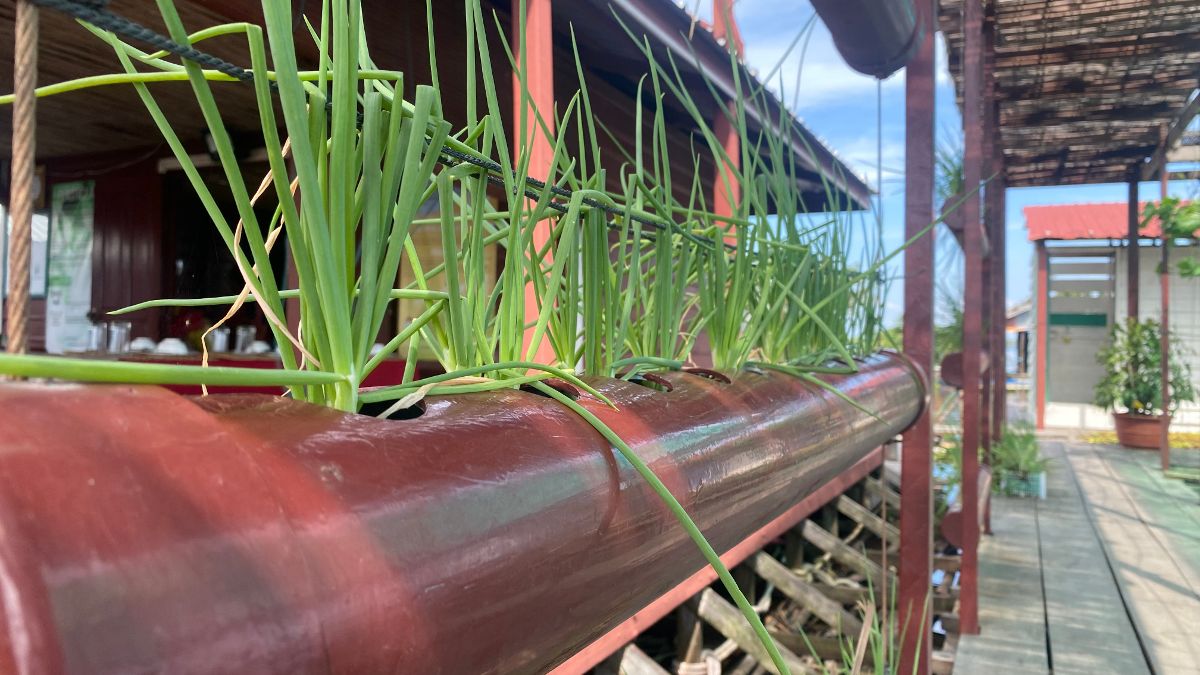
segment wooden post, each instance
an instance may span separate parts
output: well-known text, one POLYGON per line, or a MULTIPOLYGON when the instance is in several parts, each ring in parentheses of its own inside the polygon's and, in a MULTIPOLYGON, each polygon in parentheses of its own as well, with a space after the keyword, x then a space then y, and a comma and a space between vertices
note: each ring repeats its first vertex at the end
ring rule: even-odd
MULTIPOLYGON (((513 73, 514 130, 513 135, 519 148, 530 150, 529 175, 534 178, 546 180, 553 155, 553 146, 537 119, 535 112, 539 113, 550 132, 554 132, 554 107, 552 5, 551 0, 517 0, 514 15, 512 42, 517 50, 514 55, 518 71, 513 73), (522 18, 525 28, 522 33, 522 18)), ((536 323, 539 313, 536 292, 531 284, 527 284, 525 292, 525 324, 530 325, 536 323)), ((540 363, 554 363, 556 359, 549 340, 543 338, 537 348, 534 360, 540 363)), ((547 220, 536 227, 533 237, 535 247, 542 248, 551 237, 552 223, 547 220)), ((527 330, 524 339, 524 351, 528 351, 532 338, 532 330, 527 330)))
MULTIPOLYGON (((1161 302, 1160 349, 1160 381, 1162 404, 1162 415, 1160 419, 1160 461, 1162 470, 1167 471, 1170 466, 1170 449, 1169 428, 1171 420, 1170 413, 1170 362, 1170 254, 1171 238, 1166 230, 1166 223, 1160 223, 1161 230, 1162 254, 1160 269, 1161 302)), ((1160 172, 1160 198, 1164 200, 1168 197, 1169 187, 1169 174, 1165 159, 1168 148, 1164 148, 1164 159, 1160 172)), ((1163 143, 1167 143, 1167 132, 1163 128, 1163 143)))
POLYGON ((6 326, 8 338, 6 349, 9 354, 24 354, 28 348, 29 274, 31 259, 31 234, 35 187, 36 105, 35 91, 37 74, 39 16, 37 7, 29 0, 16 0, 14 55, 14 87, 10 205, 12 229, 8 252, 11 268, 8 275, 9 290, 6 304, 7 317, 6 326))
POLYGON ((1037 265, 1036 280, 1036 309, 1035 398, 1035 420, 1037 429, 1045 429, 1046 388, 1048 345, 1048 306, 1049 302, 1048 281, 1048 254, 1044 240, 1038 240, 1036 244, 1037 265))
MULTIPOLYGON (((897 591, 897 621, 902 633, 898 672, 926 675, 930 672, 931 650, 931 623, 930 592, 932 545, 932 419, 929 410, 924 410, 919 418, 902 435, 901 489, 902 493, 899 515, 899 581, 897 591)), ((924 229, 933 218, 934 134, 934 3, 930 0, 920 0, 917 5, 924 37, 915 55, 906 67, 905 156, 905 238, 909 239, 924 229)), ((905 249, 903 351, 931 379, 933 375, 934 237, 928 234, 905 249)))
POLYGON ((980 199, 977 191, 981 183, 983 139, 982 61, 983 47, 982 3, 978 1, 964 2, 963 30, 965 43, 963 59, 964 97, 964 187, 969 196, 962 205, 964 228, 964 288, 962 442, 962 496, 964 525, 963 560, 960 580, 961 622, 963 635, 979 633, 977 604, 978 484, 981 410, 980 367, 983 293, 982 280, 983 245, 980 218, 980 199))
POLYGON ((1136 320, 1139 315, 1140 277, 1140 255, 1139 240, 1140 236, 1139 189, 1140 169, 1135 165, 1130 167, 1128 183, 1128 227, 1126 252, 1127 256, 1127 265, 1126 269, 1127 281, 1127 317, 1136 320))

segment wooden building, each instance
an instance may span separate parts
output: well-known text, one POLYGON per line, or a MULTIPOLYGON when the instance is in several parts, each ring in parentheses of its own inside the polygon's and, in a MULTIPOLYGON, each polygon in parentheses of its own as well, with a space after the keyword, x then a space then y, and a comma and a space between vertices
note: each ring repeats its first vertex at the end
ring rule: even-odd
MULTIPOLYGON (((38 100, 37 162, 44 177, 43 194, 52 194, 56 185, 89 180, 94 199, 89 318, 103 321, 105 312, 147 299, 237 293, 241 277, 131 86, 108 86, 38 100)), ((533 17, 532 12, 549 12, 550 3, 530 2, 530 29, 545 35, 529 37, 530 87, 534 100, 564 102, 578 87, 570 33, 574 32, 596 116, 622 145, 633 146, 637 83, 649 67, 621 23, 646 36, 660 55, 672 54, 695 91, 707 91, 701 79, 707 77, 721 96, 732 97, 735 92, 724 27, 711 28, 668 0, 573 0, 554 3, 549 22, 533 17)), ((372 55, 380 67, 404 71, 406 91, 430 80, 425 3, 365 0, 363 4, 372 55)), ((119 67, 110 49, 64 14, 44 9, 41 19, 38 85, 44 85, 84 76, 116 72, 119 67)), ((869 199, 868 187, 803 127, 793 143, 809 209, 817 212, 826 208, 822 179, 830 181, 844 203, 861 206, 869 199)), ((456 84, 466 75, 463 3, 434 2, 432 13, 444 105, 449 120, 465 118, 465 92, 456 84)), ((220 185, 225 179, 205 150, 206 129, 187 82, 153 84, 153 92, 201 167, 209 166, 211 184, 220 185)), ((265 157, 251 132, 258 124, 253 89, 233 82, 214 87, 228 128, 243 131, 244 172, 250 184, 266 171, 265 157)), ((234 21, 262 22, 259 3, 233 0, 179 0, 178 5, 189 30, 234 21)), ((678 148, 676 175, 692 175, 691 119, 678 102, 666 101, 671 145, 678 148)), ((172 332, 176 316, 164 310, 131 314, 132 335, 159 339, 172 332)), ((153 3, 136 0, 112 0, 107 9, 162 33, 162 24, 153 3)), ((30 335, 34 350, 46 348, 44 283, 34 280, 30 335)), ((234 64, 249 65, 249 57, 239 37, 205 41, 204 49, 234 64)), ((750 111, 751 130, 771 128, 780 118, 781 106, 773 97, 767 110, 750 111)), ((301 45, 301 68, 315 66, 317 51, 301 22, 297 22, 296 44, 301 45)), ((511 6, 503 1, 483 3, 485 15, 494 15, 500 28, 511 33, 511 6)), ((0 39, 13 45, 13 5, 0 6, 0 39)), ((12 91, 12 54, 0 55, 0 91, 12 91)), ((0 130, 0 156, 8 158, 12 117, 6 108, 0 130)), ((604 154, 615 176, 623 155, 610 138, 604 154)), ((701 153, 702 181, 715 186, 717 182, 711 158, 701 153)), ((498 83, 512 80, 512 71, 506 59, 492 65, 498 83)), ((699 97, 707 115, 716 120, 721 100, 699 97)), ((502 110, 513 110, 513 88, 499 87, 502 110)), ((490 41, 501 55, 499 29, 490 41)), ((45 254, 45 242, 35 242, 35 253, 45 254)), ((51 207, 47 199, 39 216, 51 207)))

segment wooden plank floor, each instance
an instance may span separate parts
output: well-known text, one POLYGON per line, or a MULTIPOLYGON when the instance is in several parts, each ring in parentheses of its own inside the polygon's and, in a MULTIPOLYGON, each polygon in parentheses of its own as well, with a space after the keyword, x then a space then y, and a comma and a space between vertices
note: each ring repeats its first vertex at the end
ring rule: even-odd
POLYGON ((1184 482, 1162 476, 1157 452, 1135 452, 1111 446, 1066 444, 1066 453, 1100 538, 1106 550, 1122 594, 1156 674, 1165 675, 1200 673, 1200 491, 1184 482))
POLYGON ((1051 460, 1046 501, 996 498, 993 508, 993 536, 983 538, 980 553, 980 636, 963 636, 955 661, 955 673, 1153 673, 1164 675, 1200 673, 1200 493, 1184 483, 1162 477, 1156 454, 1068 442, 1042 441, 1043 453, 1051 460))

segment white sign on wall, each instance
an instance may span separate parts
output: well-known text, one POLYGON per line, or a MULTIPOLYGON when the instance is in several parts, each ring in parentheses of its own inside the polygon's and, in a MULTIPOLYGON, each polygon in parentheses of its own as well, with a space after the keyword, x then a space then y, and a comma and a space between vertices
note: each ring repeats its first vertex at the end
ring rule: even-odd
POLYGON ((56 185, 52 188, 48 263, 46 278, 46 352, 53 353, 86 349, 90 322, 88 315, 91 305, 94 187, 94 181, 81 181, 56 185))

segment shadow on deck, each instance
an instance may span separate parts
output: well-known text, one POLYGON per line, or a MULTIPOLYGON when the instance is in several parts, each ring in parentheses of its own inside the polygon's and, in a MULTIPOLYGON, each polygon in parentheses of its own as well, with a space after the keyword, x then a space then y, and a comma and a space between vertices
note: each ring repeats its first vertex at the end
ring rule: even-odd
POLYGON ((1041 501, 996 497, 993 501, 993 535, 983 537, 980 549, 980 635, 962 637, 955 662, 955 673, 1113 673, 1200 674, 1200 487, 1163 477, 1156 453, 1046 439, 1041 441, 1044 456, 1050 458, 1047 500, 1041 501))

